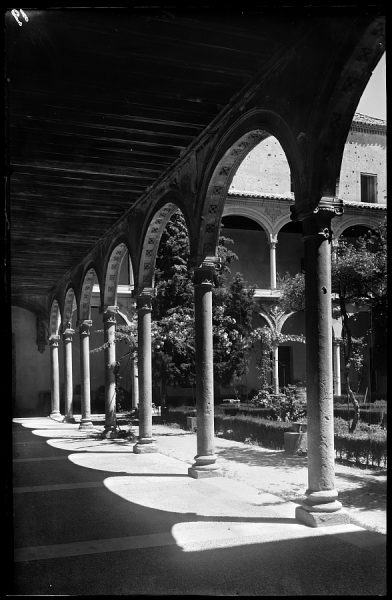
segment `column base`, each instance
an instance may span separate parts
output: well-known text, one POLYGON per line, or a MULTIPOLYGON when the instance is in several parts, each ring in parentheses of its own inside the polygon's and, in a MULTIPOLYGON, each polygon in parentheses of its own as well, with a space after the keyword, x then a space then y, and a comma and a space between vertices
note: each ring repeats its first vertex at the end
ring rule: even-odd
POLYGON ((201 478, 205 478, 218 477, 222 475, 217 465, 204 465, 206 466, 198 465, 193 465, 188 468, 188 476, 196 479, 201 478))
POLYGON ((63 415, 58 411, 52 411, 49 416, 52 419, 58 421, 63 419, 63 415))
POLYGON ((64 417, 62 421, 64 423, 70 423, 75 424, 76 422, 73 416, 64 416, 64 417))
POLYGON ((113 426, 105 426, 104 430, 101 435, 102 438, 107 439, 117 438, 118 436, 118 432, 116 426, 112 425, 113 426))
MULTIPOLYGON (((313 506, 305 506, 301 505, 296 508, 295 515, 295 519, 306 525, 312 527, 323 527, 350 523, 350 518, 348 513, 344 510, 340 509, 329 512, 326 511, 327 505, 324 505, 323 511, 320 510, 323 505, 313 506)), ((341 506, 341 502, 337 503, 341 506)))
POLYGON ((195 462, 188 470, 188 476, 195 478, 199 478, 216 477, 222 474, 218 471, 219 467, 216 463, 216 458, 217 458, 215 454, 211 454, 209 455, 195 455, 195 462))
POLYGON ((154 440, 151 438, 139 438, 138 442, 133 446, 133 452, 137 454, 152 453, 157 453, 158 451, 157 447, 154 440))
POLYGON ((85 430, 94 428, 94 426, 91 420, 89 419, 82 419, 79 426, 79 430, 85 430))

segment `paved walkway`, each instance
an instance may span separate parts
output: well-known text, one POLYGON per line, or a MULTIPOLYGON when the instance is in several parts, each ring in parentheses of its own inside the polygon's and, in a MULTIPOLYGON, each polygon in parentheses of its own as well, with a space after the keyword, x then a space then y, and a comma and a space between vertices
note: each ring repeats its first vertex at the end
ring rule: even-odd
POLYGON ((295 502, 306 488, 306 459, 222 439, 215 440, 222 477, 198 480, 187 477, 187 470, 196 452, 196 435, 172 426, 153 425, 153 433, 159 449, 157 454, 135 455, 132 451, 132 442, 126 439, 100 440, 101 425, 89 432, 80 432, 77 425, 58 423, 49 418, 14 419, 14 594, 27 595, 146 595, 386 595, 385 525, 385 472, 364 471, 336 465, 337 485, 342 500, 353 520, 352 524, 310 529, 295 520, 295 502))

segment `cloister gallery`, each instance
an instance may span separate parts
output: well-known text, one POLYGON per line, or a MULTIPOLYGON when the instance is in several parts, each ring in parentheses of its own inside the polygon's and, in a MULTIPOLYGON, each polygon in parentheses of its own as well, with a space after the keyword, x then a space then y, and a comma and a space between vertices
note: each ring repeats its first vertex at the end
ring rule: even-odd
MULTIPOLYGON (((308 475, 307 508, 299 507, 297 516, 307 522, 316 514, 340 514, 341 508, 334 482, 333 392, 339 392, 339 354, 332 349, 340 334, 331 314, 331 251, 337 237, 355 226, 372 227, 383 219, 386 207, 385 166, 385 122, 354 114, 360 98, 384 50, 384 17, 372 11, 355 15, 303 16, 292 11, 282 16, 243 13, 237 19, 200 12, 150 13, 109 9, 102 11, 25 11, 19 21, 10 13, 6 14, 8 141, 7 211, 10 216, 10 294, 13 350, 12 371, 14 409, 16 414, 39 414, 43 392, 50 387, 50 417, 60 418, 60 400, 65 418, 71 418, 76 375, 80 384, 81 428, 91 427, 91 379, 105 386, 105 427, 115 425, 115 328, 136 305, 138 324, 138 382, 139 434, 134 453, 156 452, 152 431, 151 318, 155 262, 162 234, 172 214, 181 209, 189 232, 190 266, 194 271, 194 311, 197 423, 197 450, 190 477, 213 476, 217 463, 214 447, 214 399, 212 321, 212 291, 221 223, 238 246, 239 268, 255 285, 261 316, 269 322, 268 301, 278 296, 277 271, 303 268, 305 275, 305 307, 303 324, 306 342, 301 359, 286 366, 292 378, 306 380, 308 427, 308 475), (104 355, 90 355, 90 333, 97 330, 103 321, 103 341, 109 343, 104 355), (361 196, 361 175, 377 177, 375 197, 361 196)), ((379 373, 379 384, 385 387, 385 373, 379 373)))

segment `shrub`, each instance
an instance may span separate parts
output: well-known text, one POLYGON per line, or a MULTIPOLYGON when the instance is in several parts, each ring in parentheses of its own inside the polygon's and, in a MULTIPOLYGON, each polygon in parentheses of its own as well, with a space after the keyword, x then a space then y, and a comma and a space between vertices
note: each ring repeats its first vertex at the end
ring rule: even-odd
POLYGON ((265 447, 280 449, 284 449, 284 432, 291 430, 291 424, 286 422, 269 420, 245 415, 239 415, 235 416, 215 416, 214 421, 215 431, 222 433, 223 437, 237 441, 244 442, 249 440, 265 447))
POLYGON ((269 389, 261 389, 251 401, 260 410, 266 410, 265 416, 276 421, 296 421, 305 417, 306 413, 306 401, 304 397, 299 397, 296 385, 287 385, 283 390, 283 394, 274 395, 270 393, 269 389))

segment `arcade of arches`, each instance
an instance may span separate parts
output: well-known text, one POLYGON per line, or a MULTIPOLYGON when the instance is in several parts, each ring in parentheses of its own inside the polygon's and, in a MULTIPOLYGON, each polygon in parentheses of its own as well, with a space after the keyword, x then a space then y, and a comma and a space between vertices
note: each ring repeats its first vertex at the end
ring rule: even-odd
MULTIPOLYGON (((334 236, 355 225, 370 226, 383 218, 383 211, 367 202, 361 207, 345 203, 343 185, 339 196, 337 187, 348 136, 356 107, 371 73, 383 53, 384 18, 370 16, 358 19, 354 28, 347 32, 347 23, 334 31, 334 44, 322 44, 323 36, 307 32, 314 49, 312 63, 317 65, 301 93, 297 93, 305 58, 296 44, 296 59, 283 58, 278 69, 267 69, 227 103, 217 117, 173 163, 107 231, 91 249, 50 288, 43 301, 32 294, 29 300, 15 291, 15 316, 34 312, 38 327, 35 334, 40 351, 33 370, 35 374, 44 362, 46 340, 49 344, 51 388, 51 417, 70 419, 80 397, 81 428, 91 428, 91 376, 99 368, 104 371, 105 428, 109 431, 115 426, 116 326, 137 310, 138 356, 130 359, 134 406, 139 405, 139 438, 133 449, 135 453, 157 452, 152 427, 151 320, 155 262, 162 233, 174 212, 180 208, 188 226, 191 264, 194 269, 194 297, 196 365, 197 439, 195 462, 188 470, 191 477, 216 476, 219 465, 214 449, 214 400, 212 326, 212 287, 218 262, 216 251, 221 222, 239 247, 240 269, 248 281, 257 285, 256 296, 264 304, 278 297, 279 273, 305 271, 305 314, 287 316, 278 323, 283 332, 305 327, 306 348, 291 367, 306 381, 308 410, 308 484, 305 506, 297 509, 297 517, 312 525, 347 519, 335 488, 333 434, 333 363, 339 359, 333 349, 330 264, 334 236), (105 342, 105 355, 91 353, 91 339, 103 324, 100 340, 105 342), (257 169, 253 179, 242 168, 252 171, 252 157, 256 156, 257 169), (80 385, 75 398, 74 384, 76 372, 80 385), (273 186, 268 169, 276 175, 273 186), (61 389, 64 415, 60 414, 61 389), (248 189, 248 181, 255 187, 248 189)), ((31 359, 15 337, 15 364, 31 359)), ((377 132, 378 137, 385 137, 385 127, 377 132)), ((14 373, 16 391, 20 374, 14 373)))

